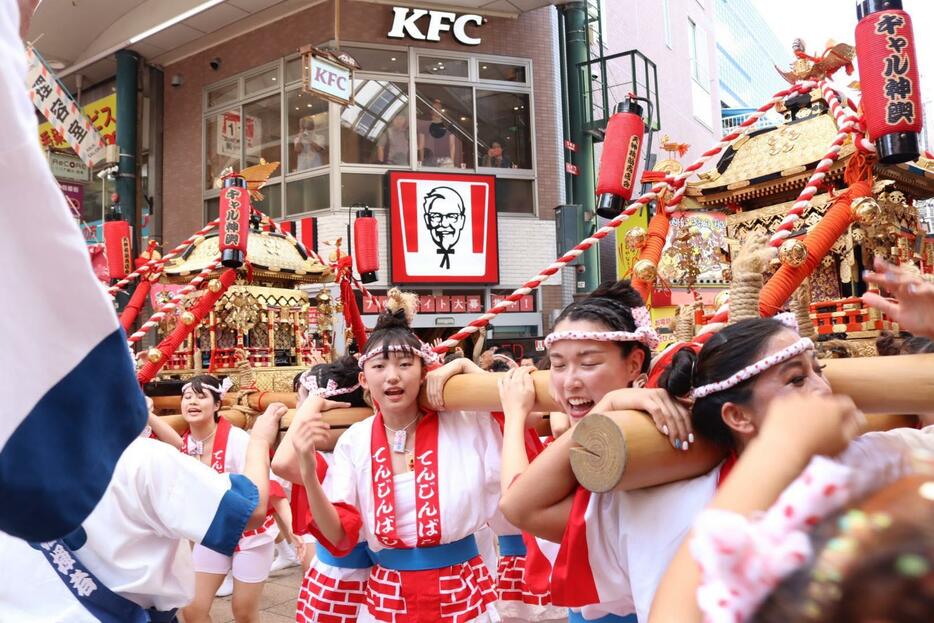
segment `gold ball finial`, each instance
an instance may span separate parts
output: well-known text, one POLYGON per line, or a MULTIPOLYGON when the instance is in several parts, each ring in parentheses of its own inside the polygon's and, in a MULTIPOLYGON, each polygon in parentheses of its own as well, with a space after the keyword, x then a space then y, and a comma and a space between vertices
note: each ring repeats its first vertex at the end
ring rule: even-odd
POLYGON ((853 215, 860 224, 870 224, 875 222, 881 215, 882 211, 880 206, 874 198, 866 196, 855 199, 850 205, 853 215))
POLYGON ((804 241, 797 239, 788 239, 783 242, 779 249, 778 256, 781 263, 790 267, 797 267, 802 265, 807 258, 808 251, 804 241))
POLYGON ((208 283, 208 287, 209 291, 213 293, 217 293, 221 291, 222 287, 220 280, 216 279, 211 279, 208 283))
POLYGON ((647 259, 637 261, 633 268, 633 274, 639 279, 646 282, 651 282, 655 280, 657 273, 657 267, 653 262, 647 259))
POLYGON ((646 245, 647 239, 647 233, 645 228, 636 226, 629 230, 625 235, 625 242, 628 248, 634 250, 642 249, 646 245))
POLYGON ((163 357, 163 352, 159 349, 154 347, 149 349, 147 353, 147 357, 148 361, 153 363, 157 363, 161 361, 163 357))
POLYGON ((192 325, 195 321, 195 315, 190 311, 184 311, 180 316, 180 320, 184 325, 188 326, 192 325))

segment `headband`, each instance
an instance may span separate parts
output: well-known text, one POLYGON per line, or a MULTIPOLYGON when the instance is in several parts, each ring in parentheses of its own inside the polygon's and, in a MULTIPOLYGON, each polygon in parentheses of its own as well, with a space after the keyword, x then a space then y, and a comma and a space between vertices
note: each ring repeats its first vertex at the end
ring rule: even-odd
POLYGON ((750 519, 732 511, 708 509, 701 512, 694 524, 690 550, 701 570, 701 580, 697 593, 698 604, 703 614, 705 623, 735 623, 750 620, 759 607, 779 583, 813 557, 813 551, 808 534, 810 528, 848 502, 850 497, 849 483, 854 471, 850 467, 817 455, 808 467, 782 494, 776 503, 766 512, 750 519))
POLYGON ((329 398, 334 396, 352 393, 360 387, 359 383, 350 387, 342 388, 338 387, 337 382, 333 379, 328 380, 325 387, 319 387, 317 378, 312 369, 308 369, 302 374, 299 380, 300 384, 307 390, 310 396, 316 396, 324 398, 329 398))
POLYGON ((545 339, 545 347, 549 348, 554 342, 562 340, 583 340, 629 342, 638 342, 647 346, 650 350, 658 347, 659 338, 651 323, 650 315, 646 307, 631 308, 631 312, 637 329, 633 332, 623 331, 566 331, 550 333, 545 339))
MULTIPOLYGON (((731 388, 761 373, 774 366, 784 362, 808 350, 814 349, 814 345, 810 338, 802 338, 791 345, 756 362, 745 367, 724 380, 694 388, 691 393, 691 397, 696 400, 731 388)), ((780 313, 773 318, 787 327, 797 332, 798 328, 794 315, 790 313, 780 313)))
MULTIPOLYGON (((232 377, 226 377, 221 383, 220 387, 218 387, 202 381, 201 385, 203 389, 207 390, 214 394, 218 399, 222 399, 224 396, 233 385, 232 377)), ((181 393, 183 394, 190 389, 192 389, 192 383, 190 382, 182 385, 181 393)))
POLYGON ((362 371, 366 362, 385 353, 396 352, 400 352, 416 356, 422 359, 425 365, 433 365, 441 362, 441 356, 434 352, 430 346, 424 342, 420 342, 421 346, 417 349, 404 345, 391 345, 375 348, 371 351, 362 355, 358 359, 358 365, 362 371))
POLYGON ((501 361, 506 363, 510 368, 514 368, 519 367, 517 362, 511 358, 505 355, 500 354, 496 354, 492 357, 494 361, 501 361))

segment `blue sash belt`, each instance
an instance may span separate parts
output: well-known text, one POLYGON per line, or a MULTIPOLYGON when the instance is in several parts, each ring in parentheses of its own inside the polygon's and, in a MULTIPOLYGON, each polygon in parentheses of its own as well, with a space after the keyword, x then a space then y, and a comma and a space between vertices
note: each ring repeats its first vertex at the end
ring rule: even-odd
POLYGON ((503 535, 498 537, 500 556, 526 556, 527 552, 526 547, 521 535, 503 535))
POLYGON ((316 548, 316 556, 318 560, 331 566, 348 569, 367 569, 373 566, 373 562, 372 553, 367 546, 366 542, 359 542, 347 555, 338 557, 332 554, 319 543, 316 548))
POLYGON ((596 619, 588 619, 584 618, 580 611, 569 610, 568 615, 568 623, 638 623, 637 618, 635 613, 624 616, 613 614, 607 614, 596 619))
POLYGON ((103 623, 148 623, 150 618, 146 611, 139 605, 113 592, 85 567, 68 547, 62 539, 54 541, 29 544, 42 554, 75 599, 93 616, 103 623))
POLYGON ((436 546, 399 549, 383 549, 372 553, 375 560, 381 567, 401 571, 415 571, 437 569, 463 563, 479 555, 478 547, 474 536, 470 535, 457 541, 436 546))

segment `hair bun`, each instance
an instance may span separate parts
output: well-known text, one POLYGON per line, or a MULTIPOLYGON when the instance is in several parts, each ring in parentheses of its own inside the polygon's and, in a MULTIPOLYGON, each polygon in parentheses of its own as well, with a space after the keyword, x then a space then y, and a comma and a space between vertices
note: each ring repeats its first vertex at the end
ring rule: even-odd
POLYGON ((658 382, 658 387, 665 389, 671 396, 680 397, 687 395, 693 387, 693 377, 698 355, 691 347, 683 347, 675 354, 667 370, 663 372, 658 382))
POLYGON ((587 298, 600 298, 611 299, 619 302, 630 308, 636 308, 645 306, 645 303, 641 295, 631 285, 630 281, 625 279, 617 281, 606 281, 602 283, 589 294, 587 298))
POLYGON ((388 309, 379 314, 374 330, 391 329, 409 329, 410 326, 404 309, 399 309, 392 311, 388 309))
POLYGON ((391 288, 387 293, 387 300, 386 307, 387 311, 394 313, 401 311, 403 312, 407 326, 411 326, 417 313, 418 303, 418 295, 411 292, 404 292, 397 288, 391 288))
POLYGON ((885 331, 876 339, 876 346, 879 356, 893 356, 901 354, 901 349, 903 340, 895 335, 891 332, 885 331))

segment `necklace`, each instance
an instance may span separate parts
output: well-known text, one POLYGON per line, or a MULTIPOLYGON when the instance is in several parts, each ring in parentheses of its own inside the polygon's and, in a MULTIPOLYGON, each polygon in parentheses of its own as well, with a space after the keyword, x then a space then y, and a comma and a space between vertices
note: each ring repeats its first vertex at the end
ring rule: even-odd
POLYGON ((217 427, 210 435, 200 440, 195 439, 193 435, 189 435, 189 439, 194 442, 194 449, 188 453, 195 456, 200 457, 204 454, 204 443, 213 438, 217 431, 217 427))
POLYGON ((414 419, 404 426, 398 429, 393 428, 384 422, 384 427, 389 431, 393 433, 392 451, 395 453, 405 453, 407 442, 407 429, 417 422, 421 416, 420 412, 414 419))

